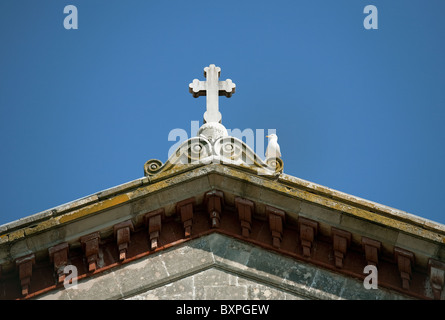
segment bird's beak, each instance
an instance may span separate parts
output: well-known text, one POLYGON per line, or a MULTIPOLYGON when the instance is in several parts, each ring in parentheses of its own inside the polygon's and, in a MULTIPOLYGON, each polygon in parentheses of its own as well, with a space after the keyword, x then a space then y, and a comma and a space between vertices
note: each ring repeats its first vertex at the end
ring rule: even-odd
POLYGON ((268 136, 270 135, 266 136, 268 138, 271 136, 268 136))

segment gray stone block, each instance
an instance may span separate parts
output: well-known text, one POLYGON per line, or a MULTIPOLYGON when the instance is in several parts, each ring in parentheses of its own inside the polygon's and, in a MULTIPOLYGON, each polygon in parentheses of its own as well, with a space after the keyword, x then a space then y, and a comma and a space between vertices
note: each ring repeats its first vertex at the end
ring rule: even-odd
POLYGON ((114 272, 118 285, 125 296, 138 292, 166 283, 169 276, 162 259, 159 254, 155 254, 143 258, 137 261, 127 264, 114 272))
POLYGON ((247 286, 248 294, 248 299, 251 300, 285 300, 286 298, 286 292, 283 291, 276 288, 257 283, 251 282, 251 284, 247 286))
POLYGON ((97 277, 95 277, 78 282, 77 288, 71 287, 65 290, 68 295, 70 300, 98 300, 117 299, 122 298, 122 294, 118 283, 113 272, 107 272, 102 274, 97 277))
POLYGON ((340 297, 343 289, 346 283, 347 278, 344 277, 331 272, 329 272, 322 270, 317 270, 314 278, 312 283, 310 284, 311 288, 330 293, 332 295, 340 297))
POLYGON ((205 286, 204 289, 204 299, 209 300, 246 300, 248 295, 247 294, 247 287, 241 286, 205 286))
POLYGON ((395 299, 389 295, 384 291, 377 289, 366 289, 364 286, 362 281, 354 279, 346 279, 342 288, 341 296, 343 299, 358 300, 374 300, 391 299, 395 299))
POLYGON ((180 246, 162 253, 162 260, 170 277, 181 277, 197 271, 212 265, 214 261, 213 253, 211 251, 206 237, 203 237, 184 244, 180 246))
POLYGON ((246 265, 250 274, 263 280, 267 282, 271 281, 274 283, 281 284, 287 273, 289 269, 289 263, 290 259, 283 257, 268 251, 260 248, 254 247, 251 251, 249 259, 246 265))
POLYGON ((186 277, 188 278, 181 279, 177 281, 148 291, 130 298, 129 300, 188 300, 193 300, 194 289, 193 282, 193 277, 186 277))
POLYGON ((217 263, 223 267, 228 268, 234 267, 241 269, 247 269, 247 263, 250 257, 251 251, 253 247, 252 245, 215 233, 208 236, 208 240, 210 249, 213 253, 214 258, 217 263))

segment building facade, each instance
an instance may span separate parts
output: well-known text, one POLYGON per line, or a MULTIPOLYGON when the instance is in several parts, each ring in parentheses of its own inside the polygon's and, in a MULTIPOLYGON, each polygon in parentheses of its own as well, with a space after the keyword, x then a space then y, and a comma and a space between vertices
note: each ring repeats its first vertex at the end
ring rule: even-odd
POLYGON ((207 95, 206 123, 199 129, 198 136, 185 141, 167 161, 150 160, 145 164, 143 177, 37 214, 0 226, 0 299, 283 299, 444 299, 443 291, 445 268, 445 226, 402 211, 356 197, 285 174, 280 156, 270 156, 263 161, 244 141, 227 135, 218 110, 217 99, 222 95, 229 97, 236 91, 232 81, 219 81, 220 68, 211 65, 204 70, 207 81, 195 81, 189 85, 194 96, 207 95))

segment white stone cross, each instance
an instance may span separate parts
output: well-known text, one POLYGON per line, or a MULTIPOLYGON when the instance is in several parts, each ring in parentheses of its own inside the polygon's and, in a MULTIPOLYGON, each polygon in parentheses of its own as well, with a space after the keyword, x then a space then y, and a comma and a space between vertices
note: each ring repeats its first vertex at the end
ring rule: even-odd
POLYGON ((236 85, 229 79, 220 82, 219 79, 221 68, 211 64, 210 66, 204 68, 204 75, 207 80, 205 81, 199 81, 198 79, 194 79, 192 83, 189 84, 189 92, 193 94, 193 97, 206 96, 206 100, 207 106, 204 115, 204 123, 215 122, 220 123, 222 117, 219 111, 219 96, 225 96, 230 98, 235 91, 236 85))

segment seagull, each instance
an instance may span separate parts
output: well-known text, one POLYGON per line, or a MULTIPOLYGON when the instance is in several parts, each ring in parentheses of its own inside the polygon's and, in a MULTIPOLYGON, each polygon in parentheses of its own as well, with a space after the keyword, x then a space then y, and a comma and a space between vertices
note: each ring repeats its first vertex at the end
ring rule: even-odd
POLYGON ((271 134, 265 137, 269 138, 269 142, 267 147, 265 155, 266 155, 266 158, 280 158, 281 156, 280 147, 277 141, 279 139, 278 138, 276 134, 271 134))

